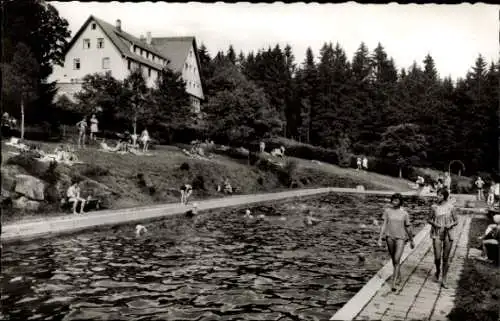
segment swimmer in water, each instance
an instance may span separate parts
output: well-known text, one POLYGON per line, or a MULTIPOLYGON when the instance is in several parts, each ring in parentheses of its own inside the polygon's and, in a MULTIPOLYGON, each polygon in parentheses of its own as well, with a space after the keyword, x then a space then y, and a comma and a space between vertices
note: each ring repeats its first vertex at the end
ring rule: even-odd
POLYGON ((313 211, 309 210, 308 209, 307 214, 304 219, 304 223, 309 226, 317 224, 320 220, 316 218, 313 217, 312 212, 313 211))
POLYGON ((245 212, 245 213, 244 217, 247 218, 251 218, 249 219, 253 218, 253 215, 252 215, 250 210, 248 208, 245 212))
POLYGON ((147 233, 148 231, 146 227, 140 224, 139 224, 137 225, 136 226, 136 236, 139 237, 143 234, 147 233))

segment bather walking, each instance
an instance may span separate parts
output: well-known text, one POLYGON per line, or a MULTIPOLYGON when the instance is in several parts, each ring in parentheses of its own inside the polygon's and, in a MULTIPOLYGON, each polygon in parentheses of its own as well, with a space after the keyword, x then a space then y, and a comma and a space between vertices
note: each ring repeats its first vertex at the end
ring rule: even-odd
POLYGON ((434 254, 436 270, 435 275, 437 281, 439 281, 439 277, 441 273, 441 261, 442 263, 442 276, 441 285, 443 288, 447 288, 447 276, 449 265, 449 257, 454 239, 453 228, 459 223, 455 213, 454 204, 449 198, 449 192, 447 188, 443 188, 437 192, 438 200, 438 204, 432 205, 432 213, 430 218, 428 221, 431 226, 431 237, 433 241, 434 254))
POLYGON ((410 239, 410 245, 413 250, 414 244, 410 221, 408 212, 402 208, 403 204, 403 199, 401 194, 397 193, 391 196, 391 201, 392 207, 386 208, 383 215, 383 223, 380 232, 380 236, 378 242, 379 246, 382 246, 382 239, 385 238, 388 250, 391 257, 394 269, 391 290, 396 292, 396 285, 400 280, 400 262, 406 241, 410 239))

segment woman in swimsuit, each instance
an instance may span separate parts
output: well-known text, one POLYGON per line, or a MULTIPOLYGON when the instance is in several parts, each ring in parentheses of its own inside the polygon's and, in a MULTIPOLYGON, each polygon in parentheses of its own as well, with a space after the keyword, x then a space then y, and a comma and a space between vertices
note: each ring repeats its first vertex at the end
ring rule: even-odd
POLYGON ((396 285, 400 280, 400 262, 406 241, 410 239, 410 244, 412 249, 414 248, 414 244, 410 221, 408 212, 402 208, 403 203, 402 194, 397 193, 391 196, 391 201, 392 207, 386 208, 383 215, 383 222, 378 243, 382 247, 382 239, 385 238, 388 250, 392 260, 394 271, 392 281, 392 291, 396 291, 396 285))
POLYGON ((449 199, 449 190, 445 187, 437 191, 438 200, 437 204, 432 205, 432 213, 428 222, 431 226, 431 236, 433 243, 435 262, 436 269, 435 276, 438 282, 441 270, 441 260, 442 262, 442 275, 441 286, 447 288, 446 282, 449 265, 449 257, 453 243, 454 237, 453 229, 458 223, 454 208, 454 204, 449 199))
POLYGON ((84 118, 79 122, 76 124, 79 130, 78 145, 80 147, 84 146, 85 145, 86 135, 87 123, 87 119, 86 117, 82 117, 84 118))
POLYGON ((186 184, 182 186, 181 185, 180 191, 181 189, 181 204, 185 204, 186 205, 188 204, 188 200, 193 190, 192 191, 192 187, 190 184, 186 184))

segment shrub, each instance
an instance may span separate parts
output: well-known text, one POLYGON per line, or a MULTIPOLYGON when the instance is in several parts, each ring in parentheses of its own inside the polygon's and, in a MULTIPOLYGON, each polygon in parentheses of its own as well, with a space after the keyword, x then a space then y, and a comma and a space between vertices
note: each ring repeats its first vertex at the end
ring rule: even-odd
POLYGON ((193 180, 191 186, 192 184, 193 189, 200 190, 206 190, 205 185, 204 177, 200 175, 197 175, 193 180))
POLYGON ((110 173, 109 169, 103 167, 98 165, 92 164, 86 164, 86 165, 80 172, 81 176, 86 176, 92 178, 109 175, 110 173))

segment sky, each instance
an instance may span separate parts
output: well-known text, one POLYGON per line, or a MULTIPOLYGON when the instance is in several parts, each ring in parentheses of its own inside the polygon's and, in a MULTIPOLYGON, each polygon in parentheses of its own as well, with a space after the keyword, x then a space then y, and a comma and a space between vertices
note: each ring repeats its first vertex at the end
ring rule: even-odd
POLYGON ((480 53, 488 63, 499 60, 499 5, 479 4, 438 5, 434 4, 419 5, 379 4, 360 4, 353 2, 338 4, 285 4, 281 2, 270 4, 254 4, 242 2, 234 4, 217 3, 190 3, 142 2, 137 3, 101 2, 65 2, 49 1, 67 21, 73 36, 91 14, 112 24, 119 18, 122 23, 122 29, 138 37, 149 31, 153 37, 178 36, 195 36, 198 44, 204 43, 212 57, 220 50, 226 51, 231 43, 238 52, 246 53, 278 44, 282 47, 290 43, 298 65, 303 62, 307 47, 311 47, 317 58, 324 42, 340 43, 350 60, 362 41, 372 51, 380 41, 388 55, 394 59, 398 68, 408 68, 415 60, 420 66, 427 53, 434 58, 438 72, 443 77, 450 76, 454 79, 465 77, 480 53))

